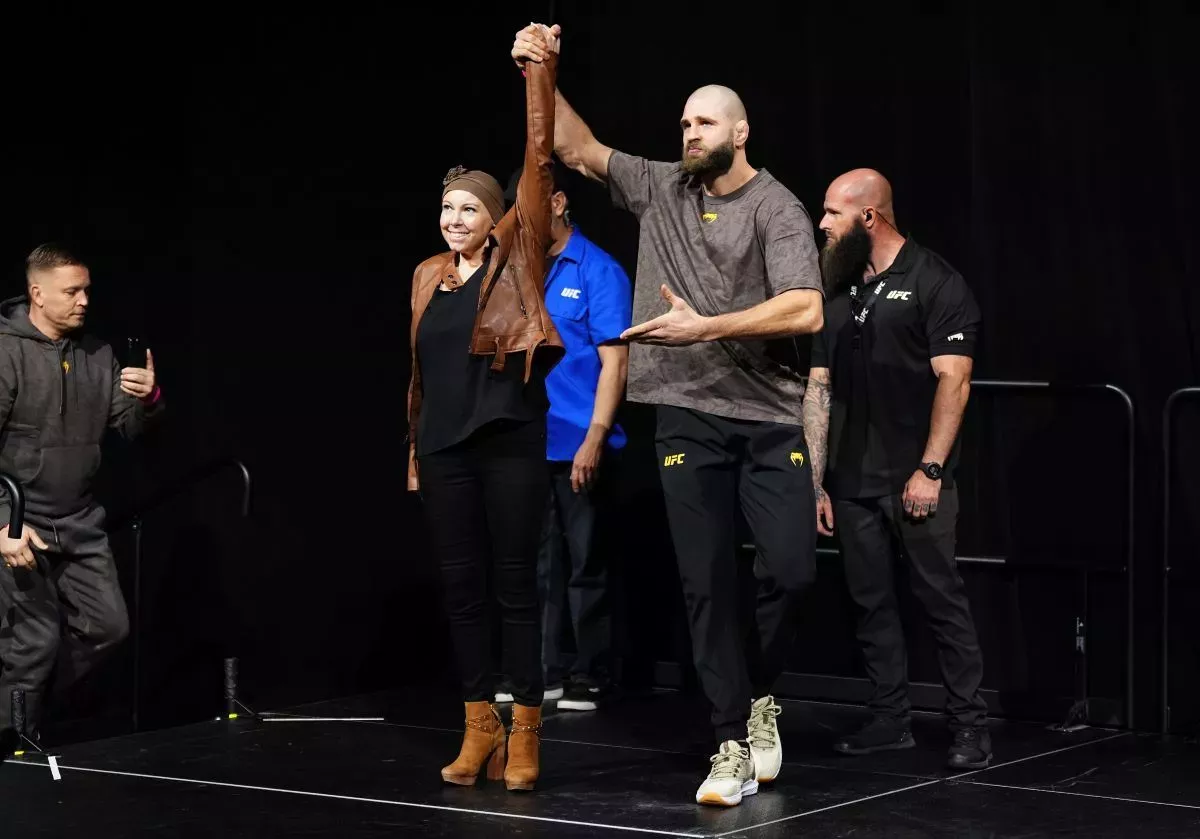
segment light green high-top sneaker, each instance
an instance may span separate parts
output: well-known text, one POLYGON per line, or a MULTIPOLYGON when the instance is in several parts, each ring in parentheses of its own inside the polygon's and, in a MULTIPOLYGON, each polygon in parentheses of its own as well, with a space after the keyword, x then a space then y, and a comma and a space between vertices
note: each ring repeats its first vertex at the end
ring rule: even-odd
POLYGON ((772 696, 768 695, 753 702, 747 726, 748 730, 748 740, 758 783, 772 782, 779 774, 782 762, 782 748, 776 718, 781 712, 780 706, 776 705, 772 696))
POLYGON ((711 758, 712 768, 707 778, 698 789, 696 795, 696 803, 720 806, 737 806, 745 795, 754 795, 758 790, 758 782, 755 778, 753 761, 749 751, 733 740, 722 743, 718 753, 711 758))

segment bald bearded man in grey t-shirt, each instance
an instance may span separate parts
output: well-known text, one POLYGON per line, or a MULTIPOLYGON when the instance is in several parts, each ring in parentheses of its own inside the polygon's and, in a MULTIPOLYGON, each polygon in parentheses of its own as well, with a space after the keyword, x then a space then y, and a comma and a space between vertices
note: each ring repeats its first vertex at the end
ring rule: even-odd
MULTIPOLYGON (((655 162, 616 151, 600 143, 559 93, 556 98, 555 151, 566 165, 609 186, 614 204, 636 214, 640 231, 632 326, 621 337, 631 342, 627 398, 656 406, 656 442, 668 517, 690 620, 694 660, 701 683, 711 703, 718 750, 708 777, 695 793, 698 803, 732 806, 778 775, 782 754, 771 688, 784 666, 794 633, 796 601, 815 577, 815 499, 801 413, 803 386, 799 371, 786 363, 779 341, 820 331, 823 323, 823 294, 811 219, 800 201, 765 169, 755 170, 745 158, 750 126, 741 99, 730 89, 712 85, 696 90, 686 103, 681 121, 683 148, 680 162, 655 162), (738 620, 735 524, 739 500, 757 545, 759 651, 747 661, 738 620)), ((518 61, 543 59, 536 23, 518 33, 512 54, 518 61)))

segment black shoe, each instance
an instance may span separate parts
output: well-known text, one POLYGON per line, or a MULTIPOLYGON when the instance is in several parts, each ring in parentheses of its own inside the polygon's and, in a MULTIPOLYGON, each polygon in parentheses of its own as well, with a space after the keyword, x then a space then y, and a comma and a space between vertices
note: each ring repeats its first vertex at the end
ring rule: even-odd
POLYGON ((915 746, 908 721, 891 718, 876 717, 856 733, 838 740, 834 745, 834 750, 842 754, 853 755, 866 755, 884 751, 909 749, 915 746))
POLYGON ((562 698, 557 701, 557 710, 586 711, 595 711, 612 695, 611 685, 606 682, 597 682, 585 677, 572 677, 562 698))
POLYGON ((983 769, 990 765, 992 754, 990 733, 986 727, 969 727, 956 730, 953 744, 949 750, 947 766, 952 769, 983 769))

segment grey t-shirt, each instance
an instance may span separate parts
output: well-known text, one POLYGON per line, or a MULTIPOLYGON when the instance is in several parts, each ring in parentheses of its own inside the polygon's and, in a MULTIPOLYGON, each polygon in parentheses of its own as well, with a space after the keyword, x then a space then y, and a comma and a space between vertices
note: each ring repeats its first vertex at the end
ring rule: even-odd
MULTIPOLYGON (((812 222, 802 203, 764 168, 736 192, 720 197, 706 196, 698 180, 684 174, 679 163, 656 162, 614 151, 609 162, 609 187, 615 205, 633 212, 641 223, 633 305, 633 324, 643 323, 668 311, 659 289, 664 283, 701 315, 711 316, 745 310, 791 289, 822 289, 812 222)), ((781 341, 745 340, 705 342, 681 348, 636 344, 631 345, 627 397, 630 401, 687 408, 730 418, 802 425, 801 404, 804 390, 792 339, 781 341)))

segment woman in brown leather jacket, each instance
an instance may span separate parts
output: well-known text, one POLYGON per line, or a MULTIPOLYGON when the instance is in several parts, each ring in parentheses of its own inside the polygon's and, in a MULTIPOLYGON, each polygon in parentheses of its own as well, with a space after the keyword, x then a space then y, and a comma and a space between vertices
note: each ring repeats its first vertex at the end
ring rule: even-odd
POLYGON ((545 375, 562 354, 562 343, 543 305, 546 252, 551 243, 551 164, 557 48, 556 31, 545 31, 551 60, 525 65, 527 131, 524 172, 513 208, 504 214, 503 191, 496 179, 484 172, 455 168, 443 183, 440 227, 450 250, 423 262, 415 271, 412 290, 409 490, 420 491, 431 543, 439 563, 466 708, 466 727, 459 757, 441 771, 445 782, 471 786, 486 763, 489 780, 503 777, 509 790, 532 790, 538 776, 543 683, 536 564, 541 525, 549 488, 545 454, 545 375), (489 571, 503 624, 503 665, 514 685, 513 725, 509 738, 493 703, 489 571))

